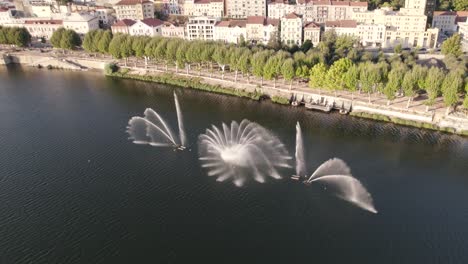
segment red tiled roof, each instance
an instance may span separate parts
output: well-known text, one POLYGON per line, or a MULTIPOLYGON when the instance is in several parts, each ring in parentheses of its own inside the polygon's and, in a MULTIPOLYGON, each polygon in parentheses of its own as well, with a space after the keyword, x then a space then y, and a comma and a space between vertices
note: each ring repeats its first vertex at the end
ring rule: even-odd
POLYGON ((345 6, 360 6, 367 7, 369 3, 365 2, 355 1, 339 1, 321 0, 296 0, 298 4, 301 4, 310 3, 313 5, 326 5, 345 6))
POLYGON ((266 17, 260 16, 248 16, 247 19, 247 24, 264 24, 265 18, 266 17))
POLYGON ((147 3, 151 3, 150 1, 146 0, 122 0, 115 4, 118 5, 133 5, 147 3))
POLYGON ((352 1, 351 3, 350 1, 350 6, 359 6, 366 7, 368 6, 368 2, 362 2, 356 1, 352 1))
POLYGON ((223 21, 217 22, 215 26, 220 27, 242 27, 242 28, 246 26, 247 21, 245 20, 231 20, 227 21, 223 21))
POLYGON ((434 11, 434 16, 456 16, 456 12, 448 11, 434 11))
POLYGON ((288 19, 294 19, 301 18, 302 16, 297 14, 293 12, 291 13, 286 15, 285 18, 288 19))
POLYGON ((25 20, 25 24, 48 24, 59 25, 63 24, 63 21, 61 20, 25 20))
POLYGON ((320 29, 320 25, 318 23, 312 22, 307 23, 304 27, 304 28, 313 29, 320 29))
POLYGON ((325 24, 326 27, 336 27, 349 28, 353 28, 357 27, 357 23, 356 20, 340 20, 336 21, 326 21, 325 24))
POLYGON ((136 23, 136 21, 129 19, 124 19, 120 20, 116 22, 111 26, 113 27, 127 27, 131 26, 136 23))
POLYGON ((280 21, 279 19, 278 19, 267 18, 266 21, 267 22, 263 25, 267 25, 278 26, 280 21))
POLYGON ((158 19, 152 18, 147 18, 142 20, 141 21, 141 22, 151 27, 156 27, 162 25, 164 22, 158 19))

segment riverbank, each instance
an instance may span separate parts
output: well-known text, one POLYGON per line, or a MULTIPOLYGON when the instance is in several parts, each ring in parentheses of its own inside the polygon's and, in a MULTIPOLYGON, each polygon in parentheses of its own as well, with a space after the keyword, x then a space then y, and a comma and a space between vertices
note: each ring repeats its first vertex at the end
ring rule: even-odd
POLYGON ((14 63, 24 65, 37 67, 39 65, 46 67, 50 65, 54 68, 58 68, 74 70, 104 70, 106 64, 116 62, 120 67, 120 71, 108 75, 112 77, 139 80, 173 85, 216 93, 258 100, 262 98, 270 98, 272 102, 288 106, 293 99, 309 102, 325 102, 335 109, 348 109, 351 115, 380 121, 391 122, 396 124, 463 135, 468 135, 468 117, 463 116, 447 115, 442 107, 434 107, 431 111, 421 110, 426 106, 422 103, 415 104, 410 108, 406 107, 407 97, 394 100, 391 105, 387 105, 386 100, 376 95, 371 96, 341 92, 331 94, 311 89, 299 82, 291 88, 290 84, 275 81, 257 80, 251 77, 242 78, 231 72, 227 71, 221 75, 219 71, 214 73, 205 69, 197 71, 181 70, 177 69, 173 66, 161 65, 138 65, 139 61, 135 60, 132 67, 124 65, 132 65, 132 62, 126 63, 106 57, 100 58, 93 57, 85 53, 78 54, 82 57, 74 55, 60 56, 35 52, 24 52, 3 54, 2 64, 14 63))

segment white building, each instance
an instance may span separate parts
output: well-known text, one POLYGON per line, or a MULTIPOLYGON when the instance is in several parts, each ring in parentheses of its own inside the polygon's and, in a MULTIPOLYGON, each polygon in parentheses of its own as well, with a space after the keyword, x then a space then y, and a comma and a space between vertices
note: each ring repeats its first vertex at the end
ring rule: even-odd
POLYGON ((30 20, 25 20, 24 22, 24 26, 28 31, 32 37, 50 39, 53 33, 53 32, 62 27, 63 27, 63 23, 62 20, 56 20, 36 19, 32 19, 30 20))
POLYGON ((97 16, 100 24, 104 26, 108 26, 112 25, 115 21, 114 15, 113 17, 112 14, 114 11, 113 9, 109 8, 97 8, 95 11, 95 15, 97 16))
POLYGON ((281 18, 281 31, 280 29, 281 42, 288 45, 301 45, 303 37, 303 23, 302 16, 295 13, 291 13, 281 18))
POLYGON ((170 37, 185 38, 185 31, 186 27, 183 25, 179 25, 164 21, 164 23, 161 28, 161 33, 163 37, 170 37))
POLYGON ((99 21, 98 17, 90 14, 82 13, 69 13, 62 16, 63 24, 64 28, 73 30, 79 34, 85 34, 90 31, 93 30, 99 29, 99 21))
POLYGON ((228 21, 221 21, 216 23, 214 29, 214 41, 223 41, 227 43, 232 43, 239 44, 242 38, 247 42, 247 31, 246 27, 247 21, 245 20, 232 20, 228 21))
POLYGON ((248 16, 246 26, 247 36, 247 40, 251 42, 258 43, 267 44, 271 37, 278 34, 279 19, 273 19, 262 16, 248 16))
POLYGON ((295 4, 290 4, 286 1, 280 0, 276 0, 268 3, 268 16, 272 18, 281 18, 292 12, 303 16, 304 22, 317 22, 322 23, 326 21, 347 20, 352 19, 354 12, 362 12, 367 11, 367 2, 349 1, 323 1, 297 0, 295 4))
POLYGON ((461 36, 462 40, 462 48, 464 52, 468 52, 468 21, 459 24, 459 32, 461 36))
POLYGON ((357 25, 357 29, 356 31, 360 41, 363 46, 372 46, 376 47, 378 46, 380 47, 384 45, 386 34, 386 26, 381 24, 359 24, 357 25))
POLYGON ((217 21, 215 18, 205 17, 191 17, 193 18, 189 18, 189 20, 187 24, 187 35, 186 37, 190 40, 194 40, 198 39, 203 40, 213 40, 214 36, 214 25, 215 25, 217 21))
POLYGON ((434 14, 432 22, 432 26, 433 28, 437 28, 443 33, 447 35, 451 35, 456 32, 457 32, 458 28, 458 24, 461 23, 466 22, 468 14, 468 11, 460 11, 456 12, 446 11, 435 11, 434 14))
POLYGON ((148 18, 154 18, 154 3, 147 0, 121 0, 113 7, 116 11, 116 15, 118 20, 127 19, 140 20, 148 18))
POLYGON ((233 18, 237 18, 241 19, 245 18, 249 16, 267 16, 267 4, 266 0, 225 0, 225 4, 226 16, 233 18))
POLYGON ((321 28, 319 24, 315 22, 310 22, 304 25, 304 41, 309 40, 311 41, 314 47, 316 47, 320 41, 321 32, 321 28))
POLYGON ((183 15, 190 16, 205 16, 217 18, 220 18, 224 16, 224 0, 188 0, 184 2, 183 9, 183 15))
POLYGON ((161 20, 153 18, 149 18, 141 20, 137 20, 134 24, 129 27, 129 34, 133 36, 161 36, 162 34, 161 30, 163 23, 161 20))
POLYGON ((117 21, 111 26, 111 30, 113 34, 121 33, 124 34, 129 34, 130 32, 130 28, 134 23, 135 25, 136 21, 129 19, 123 19, 117 21))
POLYGON ((17 19, 17 11, 14 9, 10 9, 0 8, 0 25, 8 24, 13 23, 13 21, 17 19))
POLYGON ((329 21, 325 22, 325 32, 333 30, 338 36, 342 35, 349 36, 358 36, 357 29, 357 22, 354 20, 340 20, 336 21, 329 21))

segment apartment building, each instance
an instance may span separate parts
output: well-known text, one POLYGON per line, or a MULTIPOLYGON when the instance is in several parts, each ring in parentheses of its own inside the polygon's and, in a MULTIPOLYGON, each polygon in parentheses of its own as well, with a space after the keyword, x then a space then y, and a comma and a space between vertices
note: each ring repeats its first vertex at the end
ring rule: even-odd
POLYGON ((460 11, 456 12, 448 11, 436 11, 433 16, 432 25, 433 28, 437 28, 443 33, 447 35, 451 35, 457 32, 459 24, 467 21, 468 13, 468 11, 460 11))
POLYGON ((64 28, 73 30, 77 33, 79 34, 83 34, 83 35, 92 30, 100 29, 99 28, 99 19, 97 16, 87 13, 67 13, 62 16, 63 26, 64 28))
POLYGON ((201 40, 213 40, 214 38, 214 27, 217 21, 217 19, 209 17, 190 17, 186 27, 187 36, 186 34, 187 39, 192 40, 200 39, 201 40))
POLYGON ((129 19, 123 19, 117 21, 111 26, 111 30, 113 34, 121 33, 124 34, 129 34, 130 32, 130 28, 134 23, 135 25, 136 21, 129 19))
POLYGON ((120 0, 114 7, 116 13, 117 19, 121 20, 124 19, 140 20, 148 18, 154 18, 154 3, 147 0, 120 0))
POLYGON ((169 23, 171 22, 164 21, 164 22, 161 28, 161 33, 163 37, 170 37, 185 38, 185 32, 186 28, 184 25, 180 25, 173 23, 169 23))
POLYGON ((281 40, 284 44, 289 45, 301 45, 303 41, 303 21, 302 16, 295 13, 291 13, 281 18, 281 28, 280 32, 281 40))
POLYGON ((224 16, 224 0, 186 0, 183 5, 183 14, 187 16, 204 16, 211 17, 220 18, 224 16))
POLYGON ((315 22, 309 22, 305 24, 304 29, 304 41, 309 40, 311 41, 314 47, 316 47, 320 41, 321 31, 321 25, 315 22))
POLYGON ((216 23, 214 29, 214 41, 221 41, 229 43, 239 44, 242 38, 247 42, 247 30, 246 28, 247 20, 231 20, 227 21, 221 21, 216 23))
POLYGON ((225 0, 225 4, 226 16, 233 18, 243 19, 249 16, 267 16, 267 0, 225 0))
POLYGON ((468 21, 463 22, 465 23, 460 23, 459 26, 459 32, 461 36, 462 40, 462 48, 464 52, 468 52, 468 21))
POLYGON ((133 36, 148 36, 152 37, 157 36, 161 36, 162 34, 161 30, 164 22, 158 19, 152 18, 146 18, 148 19, 139 20, 137 21, 129 27, 129 34, 133 36))
POLYGON ((252 42, 257 43, 267 44, 271 37, 278 34, 279 20, 277 19, 268 18, 263 16, 248 16, 247 19, 246 26, 247 36, 247 40, 252 42))

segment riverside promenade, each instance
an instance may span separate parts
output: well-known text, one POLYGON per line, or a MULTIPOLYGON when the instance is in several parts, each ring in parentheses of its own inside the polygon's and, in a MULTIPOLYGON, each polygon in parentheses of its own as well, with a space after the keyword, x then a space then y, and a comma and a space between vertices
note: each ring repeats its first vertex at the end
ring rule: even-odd
POLYGON ((385 117, 385 121, 405 120, 410 121, 405 124, 421 126, 421 123, 431 125, 426 127, 438 128, 461 134, 468 135, 468 113, 460 111, 448 113, 443 103, 442 98, 438 98, 436 103, 430 107, 426 106, 427 95, 420 95, 410 100, 408 97, 400 97, 390 102, 381 94, 375 93, 370 95, 357 92, 353 93, 346 91, 329 91, 309 88, 308 83, 296 81, 292 83, 281 80, 264 80, 251 76, 242 76, 242 74, 227 70, 223 73, 217 66, 211 70, 207 68, 198 69, 194 64, 190 69, 178 69, 173 65, 167 65, 151 62, 146 65, 142 59, 130 58, 126 61, 122 60, 116 60, 108 56, 90 54, 83 52, 71 52, 63 53, 57 50, 42 52, 35 50, 24 50, 20 51, 0 50, 0 54, 3 58, 0 64, 16 63, 31 66, 40 66, 74 70, 103 70, 106 64, 113 62, 132 75, 148 75, 171 74, 182 77, 199 78, 201 82, 213 85, 217 85, 228 88, 241 89, 249 91, 258 91, 271 97, 278 96, 289 99, 293 98, 328 102, 340 107, 352 108, 351 114, 368 118, 385 117))

